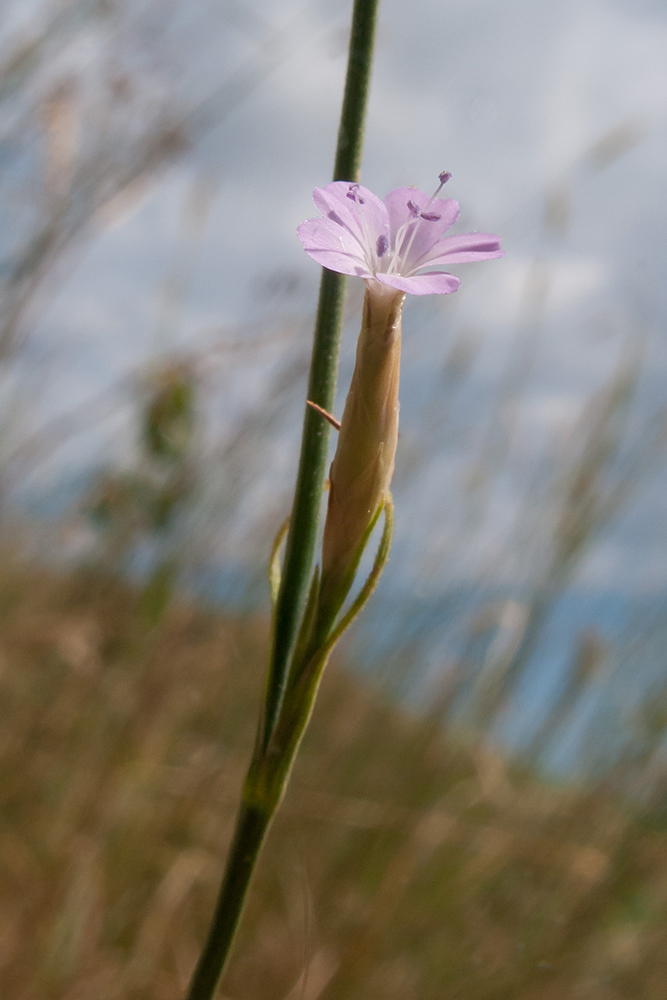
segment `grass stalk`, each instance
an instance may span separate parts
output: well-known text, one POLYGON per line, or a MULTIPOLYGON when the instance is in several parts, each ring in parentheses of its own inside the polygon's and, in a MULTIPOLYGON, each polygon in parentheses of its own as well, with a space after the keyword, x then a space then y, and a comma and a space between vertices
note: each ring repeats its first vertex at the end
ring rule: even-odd
MULTIPOLYGON (((288 667, 307 598, 318 530, 331 427, 312 407, 305 405, 301 452, 281 584, 275 608, 273 642, 269 671, 263 741, 266 748, 276 722, 287 679, 288 667)), ((359 180, 365 118, 369 90, 376 22, 379 0, 355 0, 353 11, 345 90, 339 126, 333 180, 359 180)), ((309 379, 307 398, 329 412, 333 409, 336 387, 346 281, 346 276, 323 268, 321 280, 309 379)))

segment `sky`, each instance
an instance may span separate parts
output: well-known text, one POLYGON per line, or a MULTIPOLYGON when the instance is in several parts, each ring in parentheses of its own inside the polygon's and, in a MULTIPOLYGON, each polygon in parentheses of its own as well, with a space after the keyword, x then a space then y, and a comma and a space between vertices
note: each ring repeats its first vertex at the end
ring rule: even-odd
MULTIPOLYGON (((393 187, 411 184, 431 192, 441 170, 452 171, 447 193, 462 205, 456 232, 478 229, 503 235, 506 258, 454 269, 463 281, 459 292, 435 302, 408 301, 405 310, 401 442, 397 464, 398 527, 387 593, 402 589, 415 596, 485 577, 496 585, 521 577, 526 567, 508 564, 508 552, 520 537, 546 466, 556 461, 574 428, 585 426, 585 402, 615 371, 632 334, 643 339, 644 368, 632 426, 641 441, 641 421, 664 406, 667 368, 665 263, 667 128, 667 6, 657 0, 506 0, 382 0, 362 173, 362 182, 382 196, 393 187), (528 367, 510 447, 510 474, 499 476, 471 544, 455 545, 465 513, 462 485, 473 454, 484 448, 484 423, 505 419, 494 402, 509 364, 528 345, 528 367), (457 348, 471 356, 465 383, 448 390, 442 375, 457 348)), ((72 260, 30 340, 27 365, 43 364, 49 377, 34 388, 36 420, 46 421, 91 397, 160 353, 214 346, 221 329, 251 332, 272 320, 275 303, 257 291, 268 278, 292 273, 299 279, 298 306, 307 313, 314 305, 320 273, 295 238, 298 222, 315 214, 310 192, 330 178, 344 74, 349 8, 326 0, 260 0, 235 6, 200 3, 180 7, 157 56, 149 38, 129 38, 127 46, 147 60, 159 86, 174 86, 174 101, 186 102, 232 81, 258 58, 258 36, 271 39, 261 58, 271 71, 179 164, 162 173, 140 198, 100 226, 72 260), (168 335, 159 330, 160 290, 185 253, 191 274, 180 326, 168 335), (183 208, 197 183, 211 186, 211 209, 200 241, 183 248, 183 208)), ((602 535, 578 568, 577 584, 595 591, 662 592, 667 584, 666 474, 660 465, 637 492, 623 517, 602 535)), ((127 451, 131 418, 126 408, 101 430, 62 450, 43 468, 41 486, 46 489, 57 465, 69 470, 127 451)), ((252 489, 256 498, 293 481, 299 407, 252 489)), ((230 407, 261 406, 273 360, 247 366, 229 391, 230 407)), ((353 328, 346 330, 337 410, 341 410, 355 341, 353 328)))

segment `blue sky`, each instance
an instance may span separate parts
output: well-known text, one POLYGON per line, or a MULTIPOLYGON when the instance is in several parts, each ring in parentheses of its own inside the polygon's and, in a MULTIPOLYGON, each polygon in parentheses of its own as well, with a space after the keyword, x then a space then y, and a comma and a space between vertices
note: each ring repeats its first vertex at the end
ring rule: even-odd
MULTIPOLYGON (((427 452, 417 477, 398 479, 403 498, 394 566, 402 580, 430 579, 429 586, 485 573, 498 576, 526 503, 527 484, 547 452, 553 456, 574 425, 586 398, 614 370, 624 338, 635 329, 647 337, 647 365, 640 408, 647 412, 664 404, 665 233, 664 165, 667 160, 667 7, 634 0, 568 0, 553 6, 537 0, 412 0, 383 0, 362 180, 380 194, 405 183, 431 190, 441 169, 453 172, 448 193, 462 204, 459 231, 477 228, 504 235, 505 259, 457 269, 462 291, 428 308, 410 301, 406 309, 402 404, 403 444, 427 452), (461 520, 461 479, 493 397, 526 312, 525 290, 537 258, 549 290, 512 448, 512 474, 499 481, 474 543, 452 557, 442 572, 434 553, 446 553, 461 520), (475 347, 474 365, 455 405, 462 432, 441 446, 437 423, 427 440, 423 428, 434 414, 441 370, 453 343, 468 332, 475 347), (571 208, 571 224, 564 234, 545 233, 542 222, 546 195, 571 208), (603 167, 589 150, 609 133, 626 152, 603 167)), ((184 162, 167 172, 108 226, 106 219, 62 279, 62 286, 34 333, 27 363, 39 361, 48 375, 35 391, 36 419, 47 421, 161 352, 200 349, 215 342, 217 328, 264 321, 273 308, 257 298, 257 287, 265 276, 292 270, 302 278, 301 306, 313 307, 319 273, 295 239, 296 225, 313 213, 310 191, 329 178, 341 95, 348 11, 333 3, 256 2, 244 8, 255 15, 261 31, 279 32, 280 65, 184 162), (180 235, 183 206, 197 177, 216 187, 210 215, 196 255, 180 328, 170 339, 156 333, 160 286, 183 252, 180 235)), ((161 86, 176 78, 175 100, 206 91, 256 58, 257 40, 234 7, 230 15, 203 1, 180 14, 153 71, 161 86)), ((660 589, 667 581, 663 480, 658 476, 619 528, 603 537, 580 570, 590 586, 660 589)), ((126 407, 104 429, 59 452, 41 474, 46 484, 56 464, 75 468, 104 455, 127 455, 131 416, 126 407)), ((258 368, 246 365, 237 384, 237 406, 260 401, 272 363, 260 359, 258 368)), ((259 496, 278 480, 286 490, 293 472, 289 435, 254 492, 259 496)), ((353 343, 353 330, 346 334, 341 384, 343 390, 353 343)), ((132 39, 135 50, 150 51, 150 40, 132 39)))

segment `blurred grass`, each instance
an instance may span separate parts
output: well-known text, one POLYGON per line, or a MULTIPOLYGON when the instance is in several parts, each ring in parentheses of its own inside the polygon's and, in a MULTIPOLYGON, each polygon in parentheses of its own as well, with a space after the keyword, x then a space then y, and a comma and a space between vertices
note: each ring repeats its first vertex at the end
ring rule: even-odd
MULTIPOLYGON (((338 663, 332 666, 286 801, 264 855, 223 994, 233 1000, 440 998, 656 998, 664 996, 667 892, 667 831, 636 815, 601 791, 557 789, 509 767, 485 746, 454 744, 433 721, 411 716, 347 674, 338 663)), ((174 600, 157 628, 142 612, 142 595, 95 570, 57 577, 5 558, 0 589, 2 718, 0 733, 0 995, 17 1000, 136 1000, 181 997, 210 913, 253 734, 266 652, 267 626, 261 618, 225 618, 174 600)))

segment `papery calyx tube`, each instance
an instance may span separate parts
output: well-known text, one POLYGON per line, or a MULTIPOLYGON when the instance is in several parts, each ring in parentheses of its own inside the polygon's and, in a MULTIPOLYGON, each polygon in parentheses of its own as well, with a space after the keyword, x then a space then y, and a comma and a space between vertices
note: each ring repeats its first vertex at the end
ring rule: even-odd
POLYGON ((405 293, 375 283, 366 289, 363 308, 362 325, 357 345, 355 367, 343 414, 335 455, 330 469, 328 507, 324 530, 319 607, 319 616, 323 621, 332 620, 340 608, 352 584, 365 539, 384 503, 388 500, 398 437, 400 356, 401 352, 401 322, 405 293))

